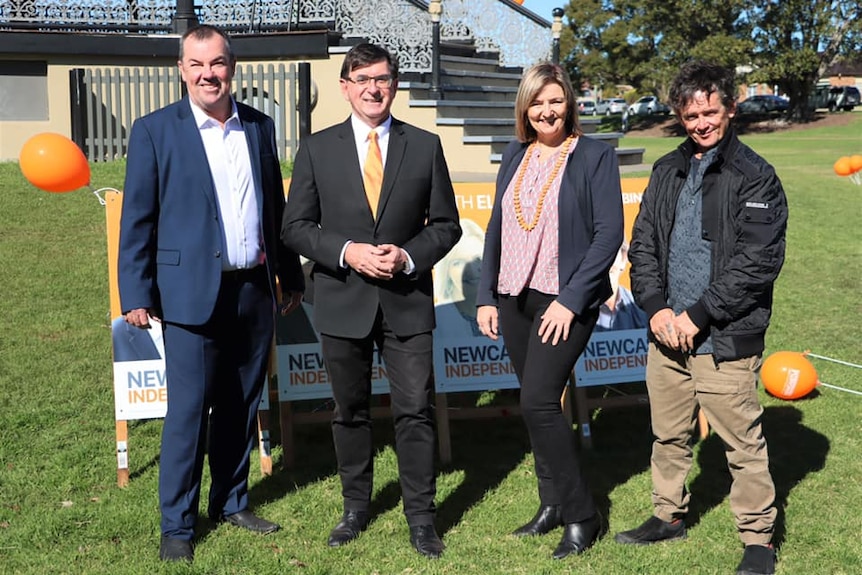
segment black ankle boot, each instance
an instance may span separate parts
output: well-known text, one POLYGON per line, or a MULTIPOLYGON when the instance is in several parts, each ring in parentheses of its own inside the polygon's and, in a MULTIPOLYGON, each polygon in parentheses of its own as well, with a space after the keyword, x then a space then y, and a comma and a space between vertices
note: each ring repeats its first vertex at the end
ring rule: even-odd
POLYGON ((563 525, 560 506, 556 505, 540 505, 540 506, 534 517, 527 523, 514 531, 513 535, 520 537, 529 536, 543 535, 563 525))
POLYGON ((564 526, 563 535, 561 540, 553 554, 553 559, 562 559, 572 554, 581 554, 593 545, 598 539, 601 533, 602 522, 600 516, 597 512, 594 516, 584 521, 576 523, 569 523, 564 526))

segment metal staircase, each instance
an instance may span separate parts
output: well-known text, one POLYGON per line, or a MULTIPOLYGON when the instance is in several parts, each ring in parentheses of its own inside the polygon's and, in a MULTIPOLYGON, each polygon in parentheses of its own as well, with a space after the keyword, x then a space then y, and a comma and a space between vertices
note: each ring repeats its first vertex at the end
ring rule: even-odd
MULTIPOLYGON (((464 154, 447 152, 447 158, 452 172, 476 174, 495 174, 504 148, 515 136, 514 103, 523 68, 500 66, 494 53, 479 53, 462 44, 450 45, 442 44, 441 50, 440 86, 445 98, 437 100, 431 96, 431 86, 424 74, 406 73, 399 84, 399 89, 408 93, 410 109, 425 109, 434 111, 434 126, 422 126, 438 133, 453 129, 460 129, 459 145, 466 149, 464 154), (483 159, 485 165, 478 165, 483 159)), ((621 132, 599 133, 600 118, 581 116, 580 123, 587 136, 604 141, 616 148, 620 166, 642 164, 644 150, 640 148, 619 148, 623 136, 621 132)))

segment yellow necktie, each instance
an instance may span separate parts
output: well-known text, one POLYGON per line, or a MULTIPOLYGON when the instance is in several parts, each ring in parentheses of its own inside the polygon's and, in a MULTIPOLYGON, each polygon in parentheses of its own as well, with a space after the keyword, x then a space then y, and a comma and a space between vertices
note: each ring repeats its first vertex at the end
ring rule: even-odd
POLYGON ((382 155, 378 143, 378 136, 377 132, 372 130, 368 135, 369 145, 367 154, 363 170, 363 180, 368 203, 373 217, 376 218, 376 214, 382 185, 383 173, 382 155))

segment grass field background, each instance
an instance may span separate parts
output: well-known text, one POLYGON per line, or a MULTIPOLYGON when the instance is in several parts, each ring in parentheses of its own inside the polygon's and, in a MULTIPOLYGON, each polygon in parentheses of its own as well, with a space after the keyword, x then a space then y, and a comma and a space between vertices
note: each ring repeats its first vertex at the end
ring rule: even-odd
MULTIPOLYGON (((400 507, 391 422, 382 419, 376 430, 374 519, 368 531, 350 546, 331 551, 324 540, 340 512, 340 489, 328 425, 298 427, 297 467, 291 472, 280 470, 281 449, 274 446, 275 474, 262 478, 254 455, 250 498, 256 511, 284 526, 281 532, 264 538, 201 520, 195 563, 163 566, 157 559, 159 532, 157 489, 160 420, 130 423, 130 486, 117 488, 116 475, 104 208, 87 191, 49 195, 26 183, 15 163, 0 164, 0 477, 0 574, 70 573, 343 574, 482 574, 486 573, 679 574, 733 573, 741 552, 727 501, 729 481, 720 441, 713 435, 698 444, 690 484, 693 498, 688 541, 642 548, 623 547, 607 536, 585 555, 559 562, 549 559, 560 533, 524 540, 506 535, 535 512, 537 497, 526 433, 518 417, 452 422, 453 463, 439 471, 438 528, 449 548, 441 561, 429 562, 412 551, 400 507)), ((768 351, 805 351, 862 364, 860 284, 862 277, 862 187, 834 174, 831 166, 839 156, 862 152, 862 113, 846 126, 747 136, 742 139, 774 164, 785 186, 790 207, 786 264, 776 288, 774 321, 768 335, 768 351)), ((780 575, 856 574, 862 572, 862 521, 862 396, 822 387, 804 401, 786 402, 762 394, 773 472, 778 490, 780 575)), ((613 532, 634 527, 651 514, 649 466, 650 432, 646 406, 597 411, 591 424, 595 447, 584 455, 592 490, 613 532)), ((862 392, 861 370, 814 359, 821 381, 862 392)), ((679 139, 625 137, 624 146, 645 148, 648 163, 679 143, 679 139)), ((124 163, 93 165, 93 186, 122 187, 124 163)))

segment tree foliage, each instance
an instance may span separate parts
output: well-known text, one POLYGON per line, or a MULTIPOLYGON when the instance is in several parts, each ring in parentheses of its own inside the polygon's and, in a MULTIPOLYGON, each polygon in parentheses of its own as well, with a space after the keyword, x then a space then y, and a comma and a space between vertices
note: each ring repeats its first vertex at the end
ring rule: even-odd
POLYGON ((804 118, 811 114, 808 105, 809 96, 818 80, 824 76, 829 68, 841 59, 859 59, 859 49, 862 44, 862 5, 856 0, 769 0, 755 15, 758 24, 755 33, 756 50, 751 61, 755 64, 755 70, 750 77, 751 81, 776 84, 781 92, 790 96, 791 114, 797 118, 804 118))
POLYGON ((601 88, 606 95, 616 95, 618 85, 631 84, 638 92, 655 94, 666 99, 670 82, 681 64, 692 58, 709 60, 744 72, 741 81, 764 82, 776 86, 791 98, 791 107, 797 117, 807 109, 807 98, 819 78, 841 57, 857 57, 862 37, 862 5, 856 0, 572 0, 565 9, 568 25, 561 38, 563 60, 575 80, 601 88))

